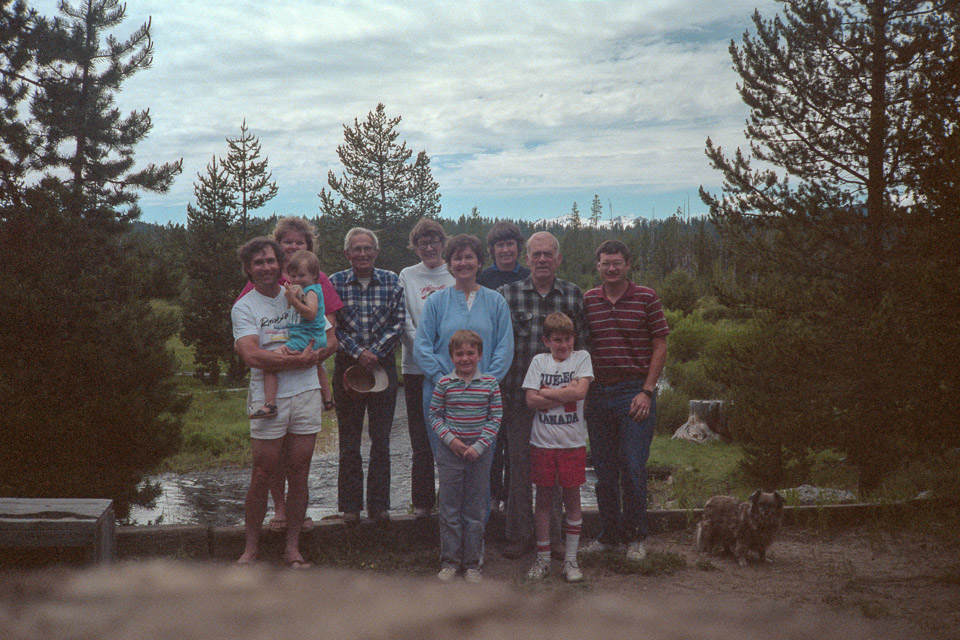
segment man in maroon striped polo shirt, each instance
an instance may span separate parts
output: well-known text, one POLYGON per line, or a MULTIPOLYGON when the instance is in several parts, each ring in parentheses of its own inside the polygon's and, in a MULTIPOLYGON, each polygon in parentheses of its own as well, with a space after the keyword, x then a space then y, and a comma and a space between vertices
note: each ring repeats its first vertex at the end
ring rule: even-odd
POLYGON ((607 240, 596 249, 596 260, 602 285, 584 294, 584 311, 590 337, 595 380, 589 391, 585 411, 592 457, 597 478, 596 491, 601 523, 601 535, 586 548, 587 553, 615 548, 625 542, 627 560, 640 561, 647 555, 642 541, 648 536, 646 482, 646 466, 655 425, 656 385, 666 359, 668 327, 658 296, 654 290, 634 283, 627 279, 631 258, 627 246, 619 240, 607 240))

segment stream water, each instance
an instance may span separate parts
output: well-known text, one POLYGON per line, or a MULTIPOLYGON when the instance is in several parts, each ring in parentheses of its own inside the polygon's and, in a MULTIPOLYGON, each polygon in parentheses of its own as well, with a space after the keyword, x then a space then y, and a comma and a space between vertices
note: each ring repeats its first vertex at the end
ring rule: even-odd
MULTIPOLYGON (((169 473, 149 477, 150 482, 159 483, 162 493, 151 507, 133 506, 129 518, 129 524, 197 524, 207 526, 226 526, 242 524, 244 517, 244 501, 250 478, 250 468, 233 468, 177 474, 169 473)), ((411 453, 404 400, 399 393, 391 435, 391 512, 395 514, 408 513, 411 499, 410 478, 411 453)), ((309 479, 309 501, 307 515, 316 520, 337 513, 337 490, 338 454, 335 444, 330 452, 314 454, 309 479)), ((587 482, 581 489, 582 506, 594 506, 596 502, 594 487, 596 480, 592 469, 587 469, 587 482)), ((365 429, 363 437, 364 471, 365 479, 369 447, 369 440, 365 429)))

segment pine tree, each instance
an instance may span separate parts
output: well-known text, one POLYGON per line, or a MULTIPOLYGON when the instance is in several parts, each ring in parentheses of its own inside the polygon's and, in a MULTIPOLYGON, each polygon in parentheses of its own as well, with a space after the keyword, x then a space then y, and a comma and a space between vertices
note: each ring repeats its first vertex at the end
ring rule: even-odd
POLYGON ((233 343, 230 310, 237 294, 243 287, 244 280, 237 266, 235 253, 239 240, 236 223, 239 205, 230 172, 214 157, 194 185, 196 207, 188 204, 187 212, 190 247, 188 262, 188 285, 183 304, 183 328, 181 336, 185 344, 195 346, 197 373, 207 384, 216 384, 219 380, 221 362, 227 364, 233 378, 238 375, 233 343))
POLYGON ((260 161, 261 147, 259 139, 249 132, 244 119, 241 126, 241 135, 237 138, 227 138, 228 154, 222 163, 229 177, 229 183, 237 197, 237 214, 241 237, 247 237, 250 212, 262 207, 277 195, 278 189, 276 182, 272 180, 272 173, 267 170, 268 160, 266 156, 260 161))
MULTIPOLYGON (((8 359, 0 371, 0 405, 6 436, 0 448, 0 494, 55 497, 111 497, 121 515, 135 496, 140 478, 180 445, 180 415, 189 401, 173 394, 173 358, 164 345, 176 328, 175 318, 156 315, 143 298, 141 276, 134 253, 119 235, 138 214, 136 190, 165 191, 181 167, 178 162, 134 170, 134 149, 150 129, 147 111, 135 111, 124 118, 114 106, 115 95, 129 75, 149 66, 152 50, 148 22, 123 41, 105 33, 123 20, 123 7, 114 2, 89 0, 77 8, 62 2, 62 17, 54 21, 30 20, 28 59, 4 69, 24 69, 30 108, 7 113, 0 134, 8 169, 19 162, 23 131, 29 136, 30 152, 25 160, 32 171, 3 185, 9 191, 0 202, 0 253, 15 279, 2 286, 8 308, 0 328, 0 347, 8 359)), ((8 105, 26 96, 4 93, 8 105)))
POLYGON ((60 3, 61 15, 52 22, 39 24, 34 32, 40 46, 49 53, 35 69, 40 89, 32 95, 31 112, 35 125, 32 140, 37 152, 33 167, 68 188, 67 208, 74 215, 108 224, 135 219, 139 215, 137 190, 165 192, 182 169, 182 161, 134 169, 134 149, 147 135, 151 127, 149 111, 133 111, 124 117, 114 105, 114 95, 126 79, 152 64, 153 50, 149 22, 122 41, 104 32, 124 21, 125 7, 117 0, 85 0, 75 7, 68 2, 60 3), (58 170, 65 170, 69 178, 60 179, 58 170))
POLYGON ((24 1, 0 0, 0 203, 11 204, 19 199, 30 156, 30 146, 27 126, 20 118, 20 111, 28 94, 32 81, 27 74, 32 55, 29 39, 30 27, 35 18, 35 11, 28 10, 24 1))
POLYGON ((321 193, 321 209, 324 215, 347 217, 368 228, 383 228, 409 214, 410 173, 412 168, 407 163, 412 154, 403 141, 398 143, 399 133, 396 128, 402 117, 388 118, 381 102, 362 124, 356 118, 353 127, 344 126, 345 143, 337 146, 337 155, 344 167, 344 173, 338 178, 332 170, 328 174, 329 194, 324 188, 321 193), (334 193, 339 194, 339 202, 335 200, 334 193))
MULTIPOLYGON (((781 429, 791 426, 830 434, 828 444, 842 448, 859 467, 861 489, 868 493, 900 462, 957 440, 943 416, 953 414, 941 389, 960 395, 960 379, 931 347, 923 355, 947 366, 933 366, 917 359, 917 336, 904 331, 920 317, 936 326, 956 329, 958 322, 940 307, 901 307, 916 287, 932 298, 957 300, 955 284, 930 289, 922 270, 947 270, 953 283, 960 274, 956 260, 942 261, 944 246, 916 256, 932 233, 956 249, 956 209, 936 208, 922 176, 939 175, 938 182, 957 183, 957 157, 950 158, 960 120, 958 109, 958 3, 915 0, 858 0, 832 3, 824 0, 787 1, 783 16, 770 21, 754 15, 755 36, 746 35, 741 46, 730 45, 735 68, 741 77, 740 94, 751 110, 746 132, 753 158, 775 169, 753 170, 750 157, 739 151, 730 159, 708 139, 707 156, 724 175, 724 196, 701 193, 736 264, 753 278, 753 286, 724 291, 729 302, 749 304, 758 311, 755 340, 744 340, 726 361, 733 403, 745 416, 765 413, 767 422, 781 429), (758 358, 771 351, 765 337, 784 335, 787 326, 804 341, 792 343, 795 366, 784 368, 779 358, 758 358), (745 389, 738 374, 749 366, 765 366, 766 393, 745 389), (808 415, 800 426, 788 416, 808 415)), ((783 451, 766 448, 769 459, 782 459, 783 451)), ((759 461, 758 466, 773 470, 767 480, 776 481, 776 468, 759 461)))
POLYGON ((595 194, 591 206, 590 222, 593 229, 599 229, 599 225, 602 214, 602 204, 598 194, 595 194))
POLYGON ((412 217, 417 218, 430 217, 435 218, 439 216, 441 210, 440 199, 441 195, 438 191, 439 187, 438 183, 433 179, 430 167, 430 160, 425 151, 420 151, 412 168, 410 188, 410 193, 412 208, 412 217))
POLYGON ((339 178, 332 170, 328 174, 329 191, 324 187, 319 195, 324 230, 341 238, 351 226, 362 226, 377 231, 381 248, 377 266, 397 270, 409 262, 409 253, 405 248, 409 229, 421 215, 412 199, 417 172, 415 168, 419 163, 420 191, 428 210, 433 206, 435 190, 429 172, 429 163, 425 153, 413 164, 408 163, 413 153, 399 137, 398 125, 402 117, 388 118, 383 104, 378 104, 362 123, 355 119, 353 127, 344 126, 345 142, 337 147, 337 154, 345 170, 339 178))
POLYGON ((576 202, 573 202, 570 213, 570 228, 574 230, 580 230, 582 227, 582 221, 579 212, 578 206, 576 202))

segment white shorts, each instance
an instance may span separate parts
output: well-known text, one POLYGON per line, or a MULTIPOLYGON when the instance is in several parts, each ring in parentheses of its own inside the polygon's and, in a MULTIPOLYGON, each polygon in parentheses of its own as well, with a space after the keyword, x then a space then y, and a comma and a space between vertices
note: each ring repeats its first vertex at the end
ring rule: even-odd
POLYGON ((316 434, 321 431, 322 419, 322 407, 323 403, 321 391, 318 387, 287 398, 277 398, 278 415, 274 418, 250 420, 251 438, 269 440, 281 438, 288 433, 302 435, 316 434))

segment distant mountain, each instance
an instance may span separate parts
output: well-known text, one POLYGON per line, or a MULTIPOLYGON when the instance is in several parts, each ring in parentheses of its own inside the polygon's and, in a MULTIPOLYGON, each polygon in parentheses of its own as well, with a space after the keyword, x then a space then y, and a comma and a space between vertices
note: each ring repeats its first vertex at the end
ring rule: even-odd
MULTIPOLYGON (((608 218, 600 218, 598 228, 603 229, 609 229, 614 227, 621 228, 631 228, 647 220, 642 217, 631 218, 626 216, 617 216, 612 219, 608 218)), ((571 226, 572 220, 572 216, 569 214, 556 218, 538 220, 533 223, 535 227, 541 227, 558 226, 567 227, 571 226)), ((581 217, 581 227, 588 228, 592 226, 589 218, 581 217)))

